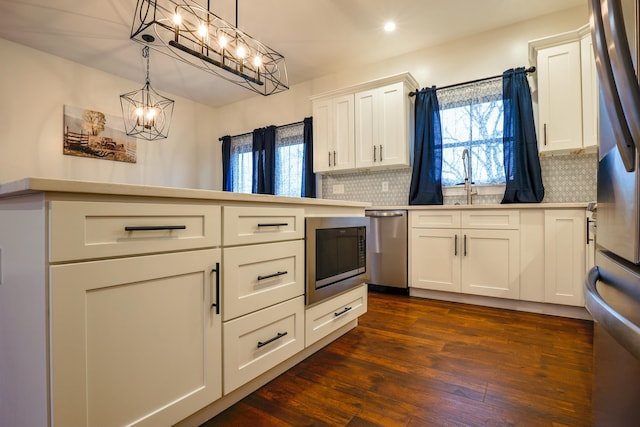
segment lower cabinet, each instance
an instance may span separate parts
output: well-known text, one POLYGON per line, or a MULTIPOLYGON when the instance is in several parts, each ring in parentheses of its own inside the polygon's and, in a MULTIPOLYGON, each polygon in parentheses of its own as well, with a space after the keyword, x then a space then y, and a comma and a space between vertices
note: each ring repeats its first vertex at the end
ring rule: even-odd
POLYGON ((424 210, 411 212, 410 251, 410 287, 415 288, 574 306, 584 306, 583 287, 585 273, 593 259, 594 241, 588 229, 591 225, 583 208, 540 208, 492 210, 424 210))
POLYGON ((545 268, 545 302, 569 305, 584 306, 584 295, 583 286, 586 268, 586 253, 587 245, 586 236, 587 232, 586 215, 584 210, 553 210, 544 212, 545 268))
POLYGON ((223 330, 224 365, 224 394, 229 393, 304 349, 304 295, 224 323, 223 330))
POLYGON ((215 285, 216 263, 220 263, 220 248, 50 266, 52 407, 53 426, 113 426, 120 425, 153 426, 174 424, 222 396, 221 319, 213 305, 219 303, 215 285))
POLYGON ((367 312, 367 284, 362 284, 356 288, 308 308, 305 317, 305 333, 306 347, 314 343, 353 320, 367 312))
POLYGON ((519 298, 519 230, 449 229, 412 228, 411 259, 411 287, 452 292, 460 292, 494 297, 519 298))

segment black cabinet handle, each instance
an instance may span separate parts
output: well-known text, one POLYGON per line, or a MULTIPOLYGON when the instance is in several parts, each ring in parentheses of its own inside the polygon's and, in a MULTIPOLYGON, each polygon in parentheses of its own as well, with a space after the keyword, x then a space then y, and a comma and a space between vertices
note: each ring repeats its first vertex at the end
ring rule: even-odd
POLYGON ((374 144, 373 149, 373 161, 376 162, 376 147, 374 144))
POLYGON ((267 275, 262 276, 258 276, 257 279, 258 281, 267 279, 280 276, 283 275, 285 275, 289 272, 285 271, 279 271, 279 272, 267 275))
POLYGON ((594 241, 595 240, 590 237, 590 224, 595 221, 589 218, 587 218, 586 227, 586 240, 587 244, 594 241))
POLYGON ((380 145, 379 151, 380 161, 381 163, 383 160, 383 153, 382 149, 383 151, 382 145, 380 145))
POLYGON ((282 332, 284 333, 277 333, 277 336, 274 337, 267 340, 268 341, 260 342, 260 340, 257 344, 257 348, 260 348, 283 337, 287 335, 289 333, 285 332, 282 332))
POLYGON ((466 258, 467 254, 467 236, 465 233, 464 237, 463 248, 464 246, 463 253, 463 254, 466 258))
POLYGON ((124 226, 125 231, 152 231, 173 230, 182 230, 186 229, 186 225, 168 225, 164 226, 124 226))
POLYGON ((455 234, 454 243, 454 256, 457 256, 458 254, 457 245, 458 247, 458 236, 459 235, 455 234))
POLYGON ((328 166, 331 167, 331 152, 329 152, 328 155, 328 166))
POLYGON ((335 317, 338 317, 346 313, 352 309, 352 307, 345 307, 342 311, 335 313, 334 314, 335 317))
POLYGON ((212 302, 211 307, 211 308, 215 307, 216 309, 216 314, 220 314, 220 306, 219 302, 220 292, 220 263, 216 263, 216 268, 211 271, 212 273, 216 272, 215 287, 215 303, 212 302))
POLYGON ((288 223, 260 223, 256 225, 259 227, 275 227, 284 226, 288 226, 288 223))

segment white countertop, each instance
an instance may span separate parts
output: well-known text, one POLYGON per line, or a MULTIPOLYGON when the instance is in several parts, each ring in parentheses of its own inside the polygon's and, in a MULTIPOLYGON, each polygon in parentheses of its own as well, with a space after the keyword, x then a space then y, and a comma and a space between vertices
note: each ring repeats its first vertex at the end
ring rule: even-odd
POLYGON ((528 203, 506 204, 476 204, 468 205, 464 204, 460 205, 416 205, 394 206, 372 206, 365 209, 368 210, 452 210, 489 209, 574 209, 586 209, 588 205, 588 202, 573 202, 569 203, 528 203))
POLYGON ((220 201, 270 203, 323 206, 366 208, 371 207, 370 203, 323 199, 276 196, 238 193, 210 190, 127 184, 87 181, 30 177, 0 185, 0 198, 10 197, 33 192, 46 192, 127 196, 155 197, 193 199, 220 201))

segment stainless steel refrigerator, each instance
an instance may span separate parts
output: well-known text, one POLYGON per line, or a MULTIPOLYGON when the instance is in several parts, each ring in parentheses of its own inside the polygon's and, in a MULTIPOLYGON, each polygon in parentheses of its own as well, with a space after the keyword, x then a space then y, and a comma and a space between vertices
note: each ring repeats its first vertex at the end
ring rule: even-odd
POLYGON ((638 0, 589 0, 591 30, 600 84, 599 154, 597 200, 596 266, 589 274, 585 283, 585 299, 587 308, 594 318, 594 367, 593 414, 594 425, 611 427, 634 425, 640 418, 640 161, 638 153, 640 142, 640 89, 638 81, 639 17, 638 0))

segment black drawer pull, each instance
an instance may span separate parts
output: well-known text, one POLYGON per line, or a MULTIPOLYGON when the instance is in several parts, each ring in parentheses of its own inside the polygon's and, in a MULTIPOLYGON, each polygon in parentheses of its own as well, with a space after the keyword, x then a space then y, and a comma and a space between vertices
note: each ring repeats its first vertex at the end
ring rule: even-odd
POLYGON ((260 227, 275 227, 284 226, 288 226, 288 223, 258 223, 257 226, 260 227))
POLYGON ((335 317, 337 317, 342 315, 346 313, 352 309, 352 307, 345 307, 342 311, 335 313, 334 314, 335 317))
POLYGON ((258 276, 257 279, 258 281, 267 279, 280 276, 283 275, 285 275, 289 272, 285 271, 282 271, 284 272, 279 271, 279 272, 273 274, 261 276, 258 276))
POLYGON ((277 333, 277 336, 274 337, 264 342, 258 342, 257 347, 258 348, 260 348, 283 337, 287 335, 289 333, 285 332, 282 332, 284 333, 277 333))
POLYGON ((125 226, 125 231, 153 231, 174 230, 182 230, 186 229, 186 225, 169 225, 165 226, 125 226))

